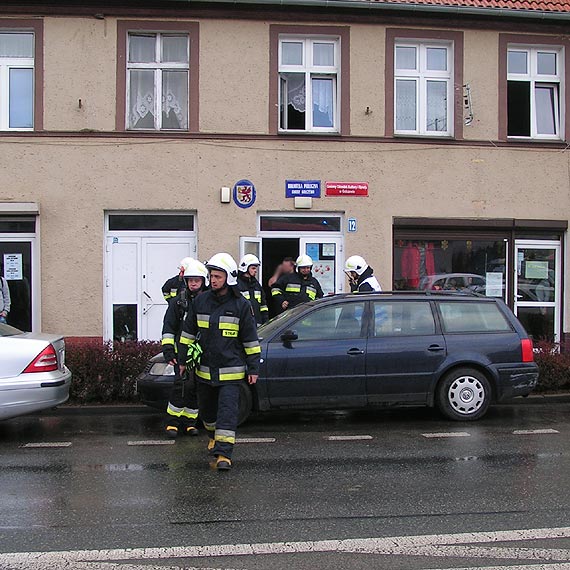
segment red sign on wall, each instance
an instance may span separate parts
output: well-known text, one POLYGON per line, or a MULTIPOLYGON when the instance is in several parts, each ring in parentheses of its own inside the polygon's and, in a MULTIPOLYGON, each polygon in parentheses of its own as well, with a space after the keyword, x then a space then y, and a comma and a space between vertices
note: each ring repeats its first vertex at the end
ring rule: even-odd
POLYGON ((325 196, 368 196, 368 182, 325 182, 325 196))

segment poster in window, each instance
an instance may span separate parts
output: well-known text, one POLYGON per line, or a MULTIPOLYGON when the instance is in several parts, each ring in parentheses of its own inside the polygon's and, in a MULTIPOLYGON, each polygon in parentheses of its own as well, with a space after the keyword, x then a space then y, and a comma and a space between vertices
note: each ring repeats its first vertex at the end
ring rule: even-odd
POLYGON ((549 265, 548 261, 526 261, 525 270, 525 279, 548 279, 548 269, 549 265))
POLYGON ((502 297, 503 291, 503 274, 499 272, 486 272, 486 296, 495 297, 502 297))

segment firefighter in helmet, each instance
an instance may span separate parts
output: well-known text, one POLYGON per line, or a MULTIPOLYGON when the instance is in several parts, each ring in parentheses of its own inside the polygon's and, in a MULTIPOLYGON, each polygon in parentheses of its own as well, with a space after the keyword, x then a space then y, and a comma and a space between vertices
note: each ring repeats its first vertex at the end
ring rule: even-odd
POLYGON ((243 296, 250 302, 256 322, 258 326, 267 322, 269 315, 268 308, 263 288, 257 278, 258 269, 261 264, 257 256, 250 254, 245 254, 240 261, 238 269, 238 288, 243 296))
POLYGON ((174 367, 175 377, 166 411, 167 416, 166 431, 168 437, 175 438, 182 433, 190 435, 199 435, 196 426, 198 410, 195 379, 193 370, 186 370, 187 355, 189 343, 182 330, 184 321, 188 313, 192 313, 192 308, 195 298, 203 292, 208 286, 208 273, 206 267, 198 260, 191 258, 186 258, 183 274, 184 289, 173 298, 169 305, 164 318, 162 334, 162 347, 165 360, 174 367))
POLYGON ((168 279, 162 286, 162 292, 164 299, 168 302, 169 306, 171 302, 180 292, 185 290, 186 284, 184 281, 184 269, 189 262, 194 261, 194 259, 190 257, 185 257, 180 262, 178 266, 178 274, 168 279))
POLYGON ((367 263, 363 257, 357 255, 353 255, 346 260, 344 270, 348 277, 352 293, 363 292, 381 291, 381 287, 375 276, 373 274, 373 270, 367 263))
POLYGON ((313 262, 310 256, 303 254, 296 259, 296 272, 284 275, 278 279, 272 288, 271 293, 272 297, 283 311, 305 302, 311 301, 324 296, 320 283, 312 274, 312 270, 313 262))
POLYGON ((199 342, 203 350, 201 360, 196 369, 198 396, 201 417, 209 436, 208 449, 216 458, 215 466, 218 471, 231 469, 238 419, 240 391, 240 385, 245 381, 254 385, 258 379, 261 349, 258 338, 256 325, 249 302, 243 297, 237 288, 238 269, 235 260, 227 253, 217 253, 206 264, 209 273, 210 289, 196 298, 194 302, 193 311, 189 312, 183 328, 184 338, 190 343, 199 342))

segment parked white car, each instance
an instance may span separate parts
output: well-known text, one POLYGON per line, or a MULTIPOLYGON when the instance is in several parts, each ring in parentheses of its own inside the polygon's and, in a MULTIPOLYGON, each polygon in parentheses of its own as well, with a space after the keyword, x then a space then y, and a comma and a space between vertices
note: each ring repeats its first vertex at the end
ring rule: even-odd
POLYGON ((0 323, 0 420, 7 419, 57 406, 68 399, 72 374, 65 365, 65 341, 60 335, 23 332, 9 325, 0 323))

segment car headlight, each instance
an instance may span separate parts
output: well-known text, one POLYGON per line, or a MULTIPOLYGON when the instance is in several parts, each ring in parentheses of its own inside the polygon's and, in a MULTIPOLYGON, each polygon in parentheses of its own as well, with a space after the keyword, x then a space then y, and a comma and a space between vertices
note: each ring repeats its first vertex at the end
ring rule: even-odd
POLYGON ((171 364, 164 362, 158 362, 153 364, 148 374, 159 376, 175 376, 174 368, 171 364))

